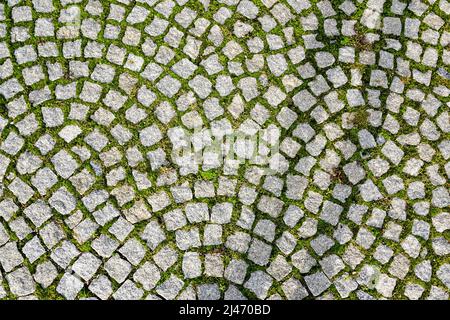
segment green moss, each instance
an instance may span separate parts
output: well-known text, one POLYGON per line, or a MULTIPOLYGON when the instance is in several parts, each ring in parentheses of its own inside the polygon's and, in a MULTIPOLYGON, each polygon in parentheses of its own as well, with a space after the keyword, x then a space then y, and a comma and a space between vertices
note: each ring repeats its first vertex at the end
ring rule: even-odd
POLYGON ((213 180, 217 178, 219 172, 210 170, 208 171, 200 171, 199 173, 202 178, 206 180, 213 180))

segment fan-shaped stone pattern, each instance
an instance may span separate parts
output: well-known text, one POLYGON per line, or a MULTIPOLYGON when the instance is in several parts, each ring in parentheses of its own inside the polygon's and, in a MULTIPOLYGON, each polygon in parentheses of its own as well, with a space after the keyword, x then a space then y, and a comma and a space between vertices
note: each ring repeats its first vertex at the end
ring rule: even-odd
POLYGON ((371 299, 448 299, 450 270, 449 211, 450 143, 449 139, 450 41, 448 0, 379 1, 245 0, 192 1, 188 0, 4 0, 0 5, 0 298, 9 299, 371 299))

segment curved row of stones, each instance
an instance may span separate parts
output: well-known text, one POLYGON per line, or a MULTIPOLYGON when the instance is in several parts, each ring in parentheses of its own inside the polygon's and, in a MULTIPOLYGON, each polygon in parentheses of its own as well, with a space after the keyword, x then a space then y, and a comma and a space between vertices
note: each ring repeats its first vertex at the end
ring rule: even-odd
POLYGON ((448 299, 450 284, 449 142, 450 42, 448 0, 344 0, 216 0, 4 0, 0 5, 0 299, 25 299, 311 299, 448 299), (212 148, 215 140, 237 133, 242 136, 212 148), (173 151, 188 144, 194 149, 177 158, 173 151), (222 157, 222 150, 235 151, 237 158, 222 157), (258 142, 244 138, 262 136, 258 142))

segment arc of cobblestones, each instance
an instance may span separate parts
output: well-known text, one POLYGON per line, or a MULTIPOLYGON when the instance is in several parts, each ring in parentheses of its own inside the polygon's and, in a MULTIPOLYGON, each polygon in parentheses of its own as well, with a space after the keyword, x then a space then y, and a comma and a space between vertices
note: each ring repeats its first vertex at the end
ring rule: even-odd
POLYGON ((0 299, 447 299, 450 287, 449 138, 450 55, 449 0, 318 0, 7 0, 0 2, 0 299))

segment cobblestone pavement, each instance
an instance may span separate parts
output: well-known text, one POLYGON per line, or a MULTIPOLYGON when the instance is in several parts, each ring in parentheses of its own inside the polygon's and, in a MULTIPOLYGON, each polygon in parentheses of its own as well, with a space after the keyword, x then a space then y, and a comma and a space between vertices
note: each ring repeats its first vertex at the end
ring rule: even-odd
POLYGON ((450 143, 449 97, 450 93, 450 2, 446 0, 200 0, 0 0, 0 299, 449 299, 450 277, 450 215, 449 211, 450 143))

